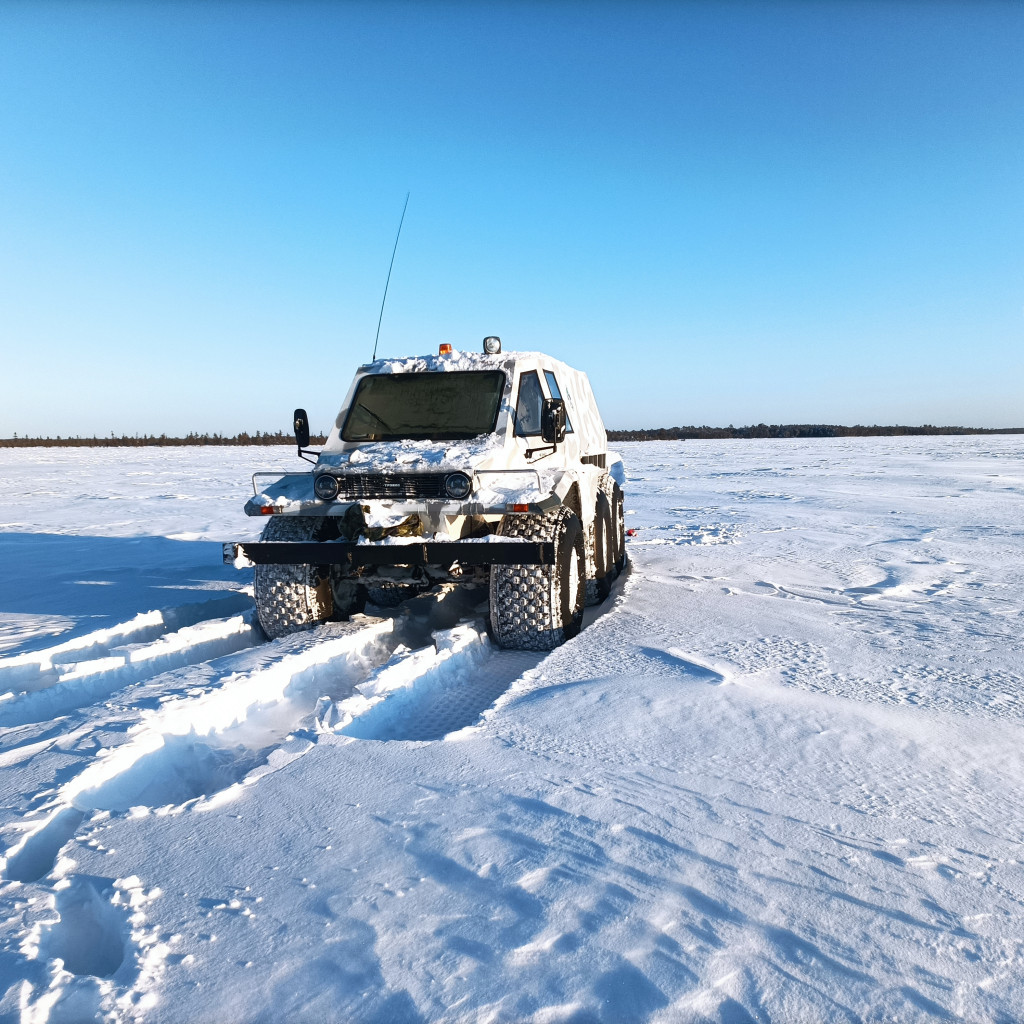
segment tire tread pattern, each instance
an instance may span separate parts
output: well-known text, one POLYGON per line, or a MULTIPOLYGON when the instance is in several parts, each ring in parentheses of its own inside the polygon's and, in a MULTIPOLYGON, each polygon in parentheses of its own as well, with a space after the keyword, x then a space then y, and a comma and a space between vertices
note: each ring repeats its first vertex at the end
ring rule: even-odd
MULTIPOLYGON (((257 612, 260 624, 269 639, 275 639, 309 628, 330 617, 333 609, 329 578, 319 567, 302 564, 257 565, 255 570, 254 589, 257 612)), ((319 520, 310 517, 276 516, 267 522, 261 537, 265 541, 310 541, 316 539, 320 524, 319 520)))
POLYGON ((625 532, 624 525, 624 496, 621 488, 609 474, 605 474, 602 478, 600 485, 602 491, 607 495, 610 503, 612 524, 613 580, 619 575, 625 566, 626 558, 625 532))
MULTIPOLYGON (((578 623, 567 631, 561 620, 561 584, 560 567, 556 565, 495 565, 491 567, 489 593, 492 634, 501 647, 524 650, 552 650, 578 631, 578 623)), ((564 505, 541 515, 525 514, 506 516, 498 530, 503 537, 555 543, 557 552, 559 536, 571 520, 579 521, 574 512, 564 505)), ((580 559, 580 569, 585 572, 585 557, 580 559)), ((578 543, 582 546, 582 530, 578 543)))
POLYGON ((612 585, 618 574, 615 545, 615 529, 612 510, 612 495, 602 489, 599 493, 597 507, 595 511, 595 545, 597 557, 597 572, 601 573, 600 578, 596 578, 592 581, 588 579, 588 597, 591 584, 593 582, 593 604, 601 604, 609 596, 612 585))

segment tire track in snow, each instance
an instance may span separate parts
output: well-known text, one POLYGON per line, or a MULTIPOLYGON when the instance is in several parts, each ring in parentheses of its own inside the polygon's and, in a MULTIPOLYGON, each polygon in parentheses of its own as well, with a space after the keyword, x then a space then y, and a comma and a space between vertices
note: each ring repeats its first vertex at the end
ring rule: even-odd
POLYGON ((100 752, 83 771, 60 787, 44 821, 26 834, 0 863, 2 876, 24 882, 39 880, 51 871, 61 848, 72 839, 87 813, 98 810, 125 811, 137 806, 162 807, 213 795, 243 781, 255 768, 280 766, 312 746, 312 738, 300 735, 285 739, 322 692, 344 696, 367 671, 389 655, 393 621, 361 618, 347 623, 331 623, 276 643, 282 656, 253 670, 228 674, 217 687, 200 695, 169 700, 154 712, 144 712, 124 743, 100 752))
MULTIPOLYGON (((49 1020, 54 1016, 126 1018, 161 985, 160 977, 173 958, 172 940, 150 929, 139 906, 160 893, 145 894, 137 878, 117 880, 74 874, 74 861, 60 854, 95 814, 139 814, 142 808, 163 808, 180 813, 192 805, 213 807, 240 787, 250 785, 310 750, 325 730, 354 742, 360 739, 439 739, 474 723, 513 684, 537 666, 547 654, 495 650, 479 620, 450 625, 468 610, 466 598, 441 592, 409 601, 394 619, 360 618, 348 623, 333 623, 230 657, 203 686, 166 699, 154 710, 123 709, 138 714, 123 743, 93 755, 85 769, 55 790, 45 816, 0 861, 0 875, 14 882, 37 883, 50 876, 47 916, 32 929, 21 953, 36 965, 46 961, 49 984, 32 984, 22 1000, 27 1019, 49 1020), (412 649, 397 642, 420 643, 429 635, 433 645, 412 649)), ((193 673, 171 671, 128 696, 135 700, 158 687, 194 680, 193 673)), ((98 728, 110 727, 110 707, 98 728)))
MULTIPOLYGON (((74 873, 75 861, 60 854, 93 816, 177 805, 180 812, 196 801, 254 782, 311 749, 316 735, 301 728, 321 694, 343 699, 356 682, 389 657, 396 643, 394 620, 361 617, 349 622, 328 624, 226 659, 206 689, 169 698, 154 710, 142 712, 128 728, 126 741, 90 757, 88 767, 58 788, 41 821, 35 823, 0 862, 0 876, 12 882, 41 883, 45 898, 32 897, 23 905, 33 907, 21 947, 19 972, 26 980, 20 998, 23 1020, 137 1019, 173 957, 174 936, 162 935, 147 923, 144 904, 160 895, 158 890, 145 892, 138 878, 106 879, 74 873)), ((171 672, 162 677, 168 687, 194 679, 194 673, 171 672)), ((98 730, 111 729, 111 709, 98 730)))
POLYGON ((318 730, 365 740, 436 740, 471 725, 517 680, 541 662, 547 653, 495 650, 479 621, 434 632, 434 646, 411 650, 399 647, 388 662, 355 688, 355 694, 339 703, 323 700, 317 706, 316 723, 318 730))
MULTIPOLYGON (((528 678, 552 652, 504 650, 492 645, 481 616, 487 605, 474 605, 473 598, 457 588, 446 593, 443 588, 406 603, 411 620, 418 615, 418 628, 408 621, 400 631, 405 644, 420 643, 414 648, 400 644, 390 659, 363 682, 356 685, 351 697, 341 701, 320 700, 315 713, 317 731, 355 740, 377 740, 436 741, 479 723, 514 685, 528 678), (424 605, 418 613, 414 610, 417 603, 424 605), (441 610, 447 609, 447 623, 441 610)), ((585 610, 584 630, 598 618, 619 607, 630 573, 629 562, 613 585, 611 599, 585 610)))
MULTIPOLYGON (((35 881, 50 873, 61 848, 73 838, 88 812, 98 809, 100 799, 108 810, 182 803, 226 789, 253 772, 255 778, 310 748, 313 734, 304 731, 318 698, 343 699, 373 668, 385 662, 400 640, 419 644, 438 627, 451 626, 471 608, 472 596, 442 588, 405 602, 393 619, 358 618, 350 623, 332 623, 270 643, 258 643, 258 633, 249 638, 258 645, 210 662, 200 656, 223 653, 206 645, 182 643, 181 633, 194 628, 193 639, 213 640, 225 625, 202 621, 171 634, 167 627, 201 614, 202 608, 224 609, 221 601, 147 615, 33 655, 33 665, 46 671, 85 650, 97 661, 112 656, 111 638, 151 636, 137 648, 145 654, 172 654, 182 664, 171 669, 167 657, 141 659, 165 670, 127 687, 118 699, 89 707, 65 724, 26 736, 25 728, 7 730, 7 750, 0 750, 0 764, 31 760, 51 749, 88 760, 82 772, 52 789, 40 788, 23 796, 33 810, 20 822, 21 835, 8 840, 6 859, 0 857, 0 874, 18 881, 35 881), (373 648, 346 662, 349 646, 354 650, 373 648), (113 736, 116 743, 122 735, 129 739, 107 750, 113 736), (96 800, 81 794, 98 789, 96 800)), ((49 690, 61 691, 60 683, 22 696, 24 702, 45 701, 49 690)))
POLYGON ((234 788, 251 784, 311 749, 317 734, 299 727, 315 705, 319 730, 324 728, 323 709, 344 709, 346 722, 359 722, 360 737, 435 738, 475 721, 506 687, 544 655, 494 651, 481 625, 464 623, 448 630, 430 629, 466 609, 442 594, 416 601, 395 619, 364 619, 329 625, 261 647, 271 658, 249 671, 232 672, 213 690, 168 701, 133 726, 126 741, 94 757, 84 771, 60 787, 45 819, 24 837, 0 864, 0 874, 13 881, 38 882, 53 873, 48 905, 22 945, 22 955, 35 964, 47 963, 48 983, 32 984, 21 1000, 27 1019, 133 1017, 142 999, 152 996, 173 953, 173 939, 149 929, 139 905, 160 894, 143 892, 138 879, 114 880, 74 874, 74 861, 59 856, 93 812, 115 813, 206 800, 211 807, 234 788), (399 635, 413 643, 427 632, 434 636, 434 646, 412 650, 396 643, 399 635))
POLYGON ((255 621, 255 613, 250 610, 240 615, 205 620, 144 642, 106 647, 98 644, 91 648, 91 657, 81 660, 50 663, 40 674, 39 685, 17 694, 8 693, 0 705, 0 728, 8 728, 45 721, 98 701, 130 685, 150 679, 165 672, 197 664, 253 647, 265 641, 255 621))
MULTIPOLYGON (((320 701, 316 713, 316 729, 356 739, 425 741, 440 740, 476 723, 517 683, 530 677, 553 652, 503 650, 493 646, 481 620, 465 620, 450 630, 435 629, 432 635, 433 645, 413 650, 398 648, 390 660, 364 682, 356 685, 354 694, 342 702, 320 701)), ((629 562, 616 580, 608 600, 585 611, 584 628, 621 605, 626 588, 631 585, 629 562)), ((718 684, 723 677, 708 667, 685 661, 673 648, 670 657, 686 666, 688 671, 718 684)))
POLYGON ((148 644, 160 637, 210 619, 244 613, 252 608, 252 593, 238 592, 226 597, 141 613, 129 621, 109 626, 40 650, 0 659, 0 694, 21 691, 34 692, 59 682, 61 673, 72 665, 112 656, 113 650, 136 644, 148 644))

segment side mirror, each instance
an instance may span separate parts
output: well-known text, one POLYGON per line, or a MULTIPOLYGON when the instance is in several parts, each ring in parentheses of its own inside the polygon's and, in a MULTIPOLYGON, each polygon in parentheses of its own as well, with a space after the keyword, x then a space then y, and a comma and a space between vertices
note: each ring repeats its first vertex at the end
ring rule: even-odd
POLYGON ((296 409, 294 412, 294 430, 297 446, 301 450, 310 444, 310 436, 308 418, 305 409, 296 409))
POLYGON ((566 416, 564 399, 558 398, 553 398, 543 400, 541 420, 541 432, 543 441, 548 444, 558 444, 565 440, 566 428, 566 416))

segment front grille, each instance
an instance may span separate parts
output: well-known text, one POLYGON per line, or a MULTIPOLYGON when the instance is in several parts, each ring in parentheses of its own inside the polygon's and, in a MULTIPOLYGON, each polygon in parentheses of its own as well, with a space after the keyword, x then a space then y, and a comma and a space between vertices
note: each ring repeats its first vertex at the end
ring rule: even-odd
POLYGON ((450 500, 444 486, 445 474, 408 473, 382 474, 353 473, 338 476, 339 489, 338 500, 382 499, 387 500, 419 499, 450 500))

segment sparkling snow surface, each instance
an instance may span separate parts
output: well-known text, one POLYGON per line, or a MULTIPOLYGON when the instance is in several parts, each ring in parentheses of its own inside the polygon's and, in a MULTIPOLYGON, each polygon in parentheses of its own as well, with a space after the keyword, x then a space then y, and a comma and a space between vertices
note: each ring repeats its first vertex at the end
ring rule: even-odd
POLYGON ((299 468, 290 449, 0 450, 0 543, 0 1021, 303 1021, 618 1022, 1020 1021, 1024 1015, 1024 438, 991 437, 639 443, 619 446, 626 462, 630 568, 578 638, 547 656, 494 650, 482 629, 483 593, 428 593, 399 607, 267 644, 253 620, 248 573, 221 566, 219 540, 250 538, 263 525, 242 515, 252 470, 299 468))

